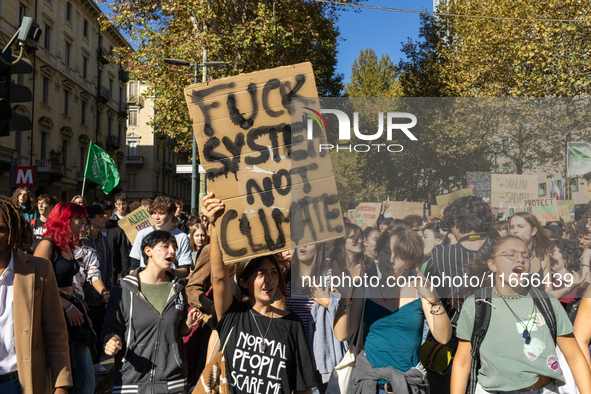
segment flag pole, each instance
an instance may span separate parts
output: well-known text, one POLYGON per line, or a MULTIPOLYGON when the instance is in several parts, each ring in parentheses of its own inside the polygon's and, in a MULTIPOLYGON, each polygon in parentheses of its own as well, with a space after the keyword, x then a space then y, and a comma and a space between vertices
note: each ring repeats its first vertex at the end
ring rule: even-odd
POLYGON ((85 187, 86 178, 84 175, 83 182, 81 196, 84 197, 84 193, 85 187))
POLYGON ((90 141, 88 149, 88 151, 86 163, 83 175, 83 184, 82 189, 81 196, 84 197, 85 186, 87 169, 88 169, 89 159, 93 143, 90 141))

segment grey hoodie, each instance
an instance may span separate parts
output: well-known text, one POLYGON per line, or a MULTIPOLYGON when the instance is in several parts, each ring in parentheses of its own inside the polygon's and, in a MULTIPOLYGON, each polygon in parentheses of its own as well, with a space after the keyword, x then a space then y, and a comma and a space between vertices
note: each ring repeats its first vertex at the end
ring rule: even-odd
POLYGON ((117 335, 123 342, 123 348, 116 354, 113 381, 113 394, 124 393, 128 394, 139 393, 184 393, 186 382, 185 354, 180 324, 187 318, 187 300, 184 288, 184 281, 167 273, 174 281, 166 304, 161 314, 151 305, 140 291, 138 284, 138 274, 145 268, 140 268, 124 278, 116 285, 109 299, 102 335, 105 344, 113 335, 117 335))

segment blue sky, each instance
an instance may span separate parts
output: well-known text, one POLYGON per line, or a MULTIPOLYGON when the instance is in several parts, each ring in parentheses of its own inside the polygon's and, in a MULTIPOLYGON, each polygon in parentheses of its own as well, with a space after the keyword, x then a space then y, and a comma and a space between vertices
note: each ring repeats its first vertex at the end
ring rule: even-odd
MULTIPOLYGON (((405 13, 371 9, 363 9, 359 12, 352 12, 358 7, 351 7, 350 11, 342 12, 339 18, 338 25, 342 39, 339 43, 337 71, 345 75, 344 82, 349 82, 352 64, 362 49, 373 48, 379 58, 383 54, 388 54, 396 65, 401 57, 402 42, 406 42, 408 38, 417 40, 420 26, 420 19, 419 14, 405 13)), ((361 4, 366 5, 401 9, 433 11, 433 0, 367 0, 361 4)), ((104 12, 109 14, 108 6, 100 5, 104 12)))
MULTIPOLYGON (((337 71, 345 75, 344 81, 348 83, 351 73, 351 66, 362 49, 373 48, 379 58, 384 54, 388 54, 396 65, 402 56, 402 42, 406 42, 408 38, 417 40, 420 26, 420 18, 419 14, 404 13, 370 9, 363 9, 359 13, 351 11, 343 12, 339 19, 338 25, 341 35, 344 40, 339 43, 339 48, 337 71)), ((433 0, 367 0, 361 4, 367 5, 401 9, 433 11, 433 0)))

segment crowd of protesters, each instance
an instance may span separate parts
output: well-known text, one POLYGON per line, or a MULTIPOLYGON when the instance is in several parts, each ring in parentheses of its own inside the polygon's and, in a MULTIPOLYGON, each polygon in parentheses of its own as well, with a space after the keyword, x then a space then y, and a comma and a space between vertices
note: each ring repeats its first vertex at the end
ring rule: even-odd
POLYGON ((45 193, 35 198, 28 188, 18 188, 10 198, 0 196, 0 393, 94 393, 96 375, 108 373, 99 360, 105 356, 115 357, 112 393, 309 393, 491 393, 518 392, 591 394, 591 287, 591 210, 575 223, 552 222, 542 225, 534 215, 519 211, 506 220, 496 220, 488 204, 478 197, 462 197, 444 209, 442 218, 425 219, 414 214, 398 220, 386 216, 387 202, 373 228, 345 222, 343 238, 225 265, 216 232, 217 223, 226 206, 211 193, 204 197, 199 218, 183 212, 184 201, 164 196, 129 203, 124 192, 114 196, 113 201, 88 202, 80 194, 67 203, 45 193), (132 245, 117 222, 142 205, 149 212, 155 224, 138 232, 132 245), (487 282, 455 284, 432 286, 445 277, 489 278, 487 282), (370 285, 348 286, 331 278, 371 278, 370 285))

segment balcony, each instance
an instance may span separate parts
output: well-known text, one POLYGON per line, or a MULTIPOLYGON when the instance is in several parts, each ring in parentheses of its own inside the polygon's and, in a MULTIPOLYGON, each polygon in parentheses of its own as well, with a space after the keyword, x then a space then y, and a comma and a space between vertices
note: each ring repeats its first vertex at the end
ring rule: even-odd
POLYGON ((60 163, 53 162, 49 160, 45 159, 36 160, 35 164, 38 176, 38 180, 48 180, 49 184, 54 184, 52 183, 59 182, 65 175, 64 166, 60 163))
POLYGON ((113 135, 108 135, 110 136, 107 136, 106 146, 107 150, 119 150, 121 144, 117 136, 113 135))
POLYGON ((163 171, 169 173, 173 171, 173 170, 172 166, 170 162, 163 162, 163 171))
POLYGON ((50 161, 46 159, 42 159, 40 160, 36 160, 36 162, 37 172, 41 174, 44 173, 60 173, 63 171, 63 167, 61 164, 50 161))
POLYGON ((97 51, 97 57, 99 62, 104 65, 110 63, 109 59, 107 58, 110 57, 112 55, 110 51, 109 51, 105 48, 99 48, 97 51))
POLYGON ((118 118, 127 118, 128 116, 128 108, 127 104, 121 104, 119 105, 118 118))
POLYGON ((129 82, 130 78, 130 72, 128 71, 119 70, 118 74, 120 82, 125 83, 129 82))
POLYGON ((142 156, 126 156, 125 160, 127 168, 130 168, 131 166, 141 168, 144 166, 144 157, 142 156))
POLYGON ((98 90, 97 100, 101 103, 106 103, 110 100, 111 94, 110 95, 110 90, 106 88, 103 86, 101 86, 98 90))

